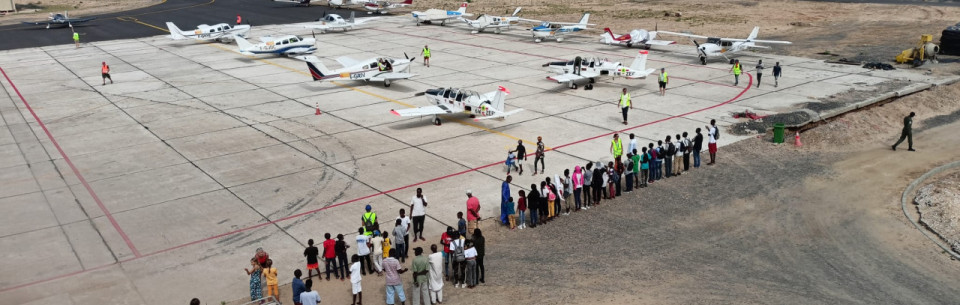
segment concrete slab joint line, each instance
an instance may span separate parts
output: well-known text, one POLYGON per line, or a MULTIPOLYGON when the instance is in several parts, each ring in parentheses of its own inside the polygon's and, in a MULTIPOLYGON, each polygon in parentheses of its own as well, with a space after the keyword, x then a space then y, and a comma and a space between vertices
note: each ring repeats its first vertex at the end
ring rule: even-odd
POLYGON ((119 225, 113 216, 105 206, 102 201, 64 151, 43 122, 36 113, 23 96, 19 90, 9 77, 4 69, 0 66, 0 71, 13 90, 44 132, 60 154, 63 159, 71 169, 77 178, 85 188, 91 197, 97 204, 109 221, 124 241, 135 257, 141 257, 140 253, 126 234, 119 225))
POLYGON ((949 247, 940 242, 938 237, 931 236, 928 230, 920 226, 918 222, 911 218, 907 210, 908 201, 912 201, 915 190, 920 184, 932 176, 937 175, 947 170, 960 167, 960 161, 955 161, 950 163, 937 167, 922 175, 909 184, 902 194, 901 199, 901 207, 905 217, 907 219, 926 237, 939 247, 945 252, 950 254, 955 259, 960 259, 960 254, 956 253, 949 247))

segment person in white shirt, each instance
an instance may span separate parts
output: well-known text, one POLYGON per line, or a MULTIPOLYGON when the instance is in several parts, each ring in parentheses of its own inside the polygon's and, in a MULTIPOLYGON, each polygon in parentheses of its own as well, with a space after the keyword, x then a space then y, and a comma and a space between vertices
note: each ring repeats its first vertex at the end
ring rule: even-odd
POLYGON ((631 153, 635 151, 639 151, 641 149, 638 147, 637 140, 632 132, 629 136, 630 142, 629 140, 628 148, 626 151, 627 153, 631 153))
POLYGON ((417 187, 416 193, 411 200, 410 208, 411 212, 414 243, 419 238, 422 242, 427 240, 422 236, 423 234, 424 224, 427 204, 427 198, 422 193, 422 189, 417 187))
MULTIPOLYGON (((409 234, 411 230, 411 222, 409 217, 405 215, 405 209, 400 209, 399 214, 400 216, 396 218, 401 221, 401 225, 404 229, 405 235, 402 237, 403 240, 406 247, 404 248, 402 253, 398 253, 398 256, 405 258, 408 258, 408 256, 410 241, 409 234)), ((395 235, 394 238, 401 238, 395 235)))
POLYGON ((374 237, 369 240, 373 247, 373 250, 371 254, 374 267, 379 275, 382 275, 383 267, 382 269, 383 253, 383 245, 384 239, 381 234, 379 230, 375 230, 373 236, 374 237))
POLYGON ((468 288, 472 289, 476 286, 478 282, 477 271, 477 251, 473 244, 472 240, 471 242, 467 242, 467 247, 464 252, 466 260, 466 284, 468 288))
POLYGON ((313 283, 311 279, 307 279, 304 285, 305 291, 299 294, 299 299, 300 297, 301 304, 314 305, 321 303, 321 299, 317 291, 312 291, 312 285, 313 283))
POLYGON ((375 272, 373 268, 372 263, 370 256, 370 240, 368 236, 364 235, 364 229, 360 227, 358 236, 356 237, 357 247, 358 245, 357 252, 364 276, 368 270, 371 274, 375 272))
POLYGON ((717 151, 717 144, 718 130, 715 119, 711 119, 710 125, 706 126, 708 133, 708 149, 710 156, 711 161, 706 165, 711 165, 715 164, 715 162, 717 151))
POLYGON ((430 264, 430 277, 429 281, 430 299, 433 304, 442 304, 442 298, 443 294, 442 290, 444 283, 444 262, 443 253, 438 251, 437 245, 433 244, 430 248, 433 253, 427 257, 430 264))
POLYGON ((350 271, 350 280, 352 289, 353 299, 354 302, 351 304, 362 304, 362 286, 361 288, 362 272, 363 268, 358 255, 354 255, 352 258, 352 264, 349 269, 350 271))

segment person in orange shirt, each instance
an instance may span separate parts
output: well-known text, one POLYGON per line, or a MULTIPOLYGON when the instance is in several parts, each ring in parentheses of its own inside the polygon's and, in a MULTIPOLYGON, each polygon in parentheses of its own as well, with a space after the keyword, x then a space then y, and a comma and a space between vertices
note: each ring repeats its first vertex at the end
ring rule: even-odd
POLYGON ((278 274, 277 269, 272 267, 272 260, 268 259, 266 262, 266 266, 263 270, 263 274, 266 280, 267 288, 267 296, 275 296, 276 300, 280 300, 278 285, 278 274))
POLYGON ((105 81, 110 78, 111 84, 113 84, 112 77, 111 79, 110 73, 109 75, 110 70, 109 66, 104 62, 102 62, 102 68, 101 66, 103 84, 101 85, 105 85, 105 81))

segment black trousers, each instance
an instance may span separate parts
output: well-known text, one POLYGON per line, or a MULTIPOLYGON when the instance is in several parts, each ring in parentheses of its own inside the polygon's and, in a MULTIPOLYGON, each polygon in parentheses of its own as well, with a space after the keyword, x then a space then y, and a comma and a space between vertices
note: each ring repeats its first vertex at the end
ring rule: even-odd
MULTIPOLYGON (((340 276, 337 271, 338 271, 337 259, 336 257, 334 258, 325 258, 325 264, 326 278, 329 279, 330 277, 330 273, 333 272, 335 278, 340 278, 340 276)), ((319 279, 319 274, 318 277, 319 279)))
POLYGON ((359 256, 359 261, 361 264, 361 271, 363 275, 366 275, 368 269, 370 274, 372 274, 376 272, 373 267, 371 259, 371 254, 366 254, 368 255, 363 255, 359 256))
MULTIPOLYGON (((425 216, 414 216, 412 217, 413 223, 413 235, 415 239, 418 238, 422 238, 423 231, 424 227, 425 216)), ((406 243, 409 240, 405 240, 406 243)))
POLYGON ((478 255, 477 258, 476 262, 478 271, 477 275, 480 282, 484 282, 485 269, 484 266, 484 255, 478 255))
POLYGON ((903 139, 907 139, 908 141, 909 148, 913 149, 912 148, 913 144, 912 136, 912 132, 902 132, 901 136, 897 142, 892 146, 896 147, 897 146, 905 140, 903 139))
POLYGON ((689 171, 690 163, 690 155, 688 152, 687 154, 683 154, 683 165, 684 171, 689 171))
POLYGON ((623 120, 625 122, 627 122, 628 114, 629 107, 623 107, 621 108, 622 112, 623 120))
POLYGON ((537 163, 539 162, 541 165, 541 170, 539 171, 543 172, 545 170, 544 157, 545 156, 536 156, 533 165, 533 169, 536 173, 537 169, 537 163))
MULTIPOLYGON (((596 203, 600 201, 601 197, 605 190, 605 188, 601 185, 594 185, 593 188, 593 202, 596 203)), ((594 177, 594 179, 599 179, 596 177, 594 177)))

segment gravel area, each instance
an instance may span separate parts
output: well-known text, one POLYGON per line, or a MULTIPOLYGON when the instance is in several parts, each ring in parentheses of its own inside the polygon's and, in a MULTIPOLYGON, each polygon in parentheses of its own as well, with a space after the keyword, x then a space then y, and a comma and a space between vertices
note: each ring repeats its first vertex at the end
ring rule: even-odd
POLYGON ((860 102, 864 100, 875 96, 879 93, 891 92, 900 89, 912 83, 908 81, 898 80, 892 80, 876 84, 872 90, 857 90, 851 89, 845 92, 833 95, 826 98, 821 98, 820 102, 812 103, 807 103, 804 107, 819 113, 834 109, 843 107, 853 103, 860 102))
POLYGON ((750 120, 733 124, 730 128, 730 132, 737 135, 746 135, 764 133, 773 127, 774 124, 778 123, 782 123, 788 126, 801 124, 807 122, 812 119, 807 112, 799 111, 794 112, 770 115, 758 120, 750 120))
POLYGON ((960 172, 956 171, 939 178, 932 182, 920 188, 914 201, 920 213, 920 222, 933 231, 949 244, 954 251, 960 251, 960 172))
POLYGON ((916 130, 921 131, 928 129, 937 127, 949 124, 960 120, 960 110, 957 110, 952 113, 934 116, 923 120, 921 123, 923 127, 916 130))

